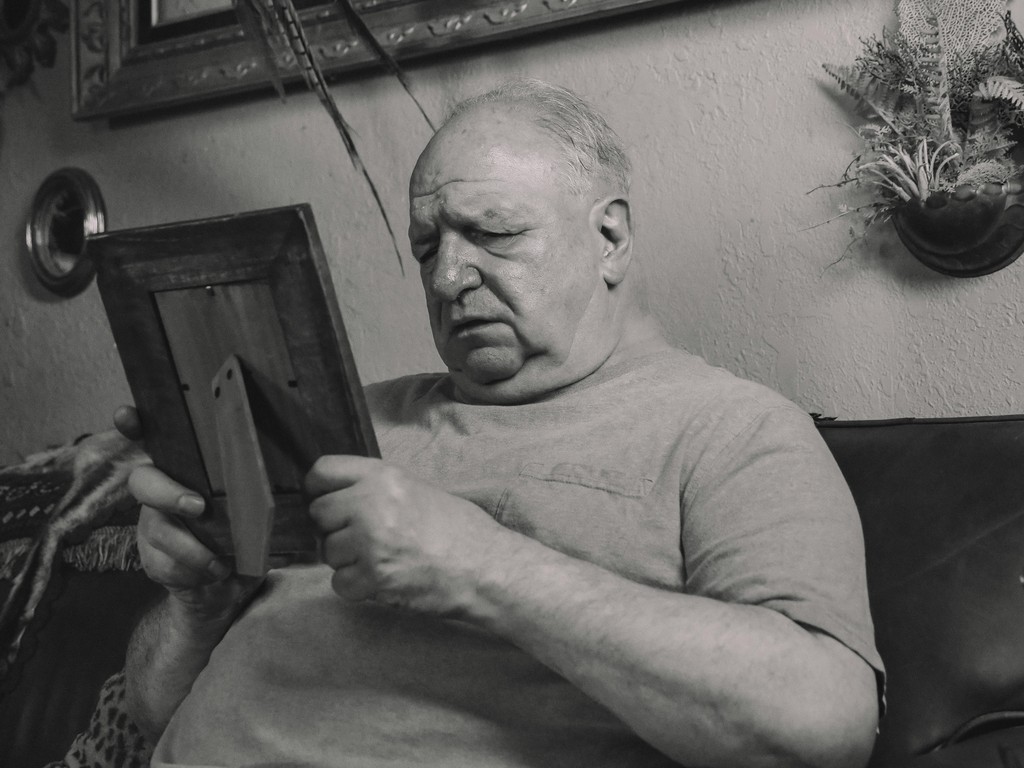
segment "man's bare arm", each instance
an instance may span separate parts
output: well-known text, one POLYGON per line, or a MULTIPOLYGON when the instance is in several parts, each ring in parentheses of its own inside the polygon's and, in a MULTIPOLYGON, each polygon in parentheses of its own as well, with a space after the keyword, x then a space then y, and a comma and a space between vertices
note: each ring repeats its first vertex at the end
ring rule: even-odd
POLYGON ((838 642, 805 629, 773 610, 669 592, 638 584, 589 563, 574 559, 502 526, 472 503, 452 496, 377 461, 355 457, 327 457, 319 461, 307 478, 307 489, 315 498, 310 512, 324 532, 324 558, 335 570, 332 583, 337 594, 349 599, 373 599, 407 609, 455 617, 486 627, 523 648, 614 712, 648 742, 686 766, 826 766, 833 768, 863 766, 870 752, 878 713, 874 675, 868 664, 838 642))
POLYGON ((193 683, 207 663, 211 652, 230 626, 231 617, 203 620, 168 595, 144 616, 133 633, 126 656, 126 706, 132 719, 151 743, 156 743, 179 705, 191 689, 193 683))
POLYGON ((464 618, 487 628, 517 644, 613 711, 644 739, 686 766, 862 766, 869 756, 877 722, 877 694, 874 673, 865 661, 830 637, 804 629, 775 611, 673 593, 634 583, 594 565, 564 555, 507 530, 490 553, 491 566, 480 570, 478 586, 466 606, 464 618))
POLYGON ((166 597, 144 617, 133 634, 126 657, 126 703, 130 715, 147 737, 155 742, 209 659, 210 654, 238 614, 258 588, 261 579, 237 577, 193 536, 182 520, 202 514, 204 501, 150 465, 135 470, 129 479, 130 491, 142 504, 138 529, 138 542, 140 558, 148 576, 168 589, 166 597))

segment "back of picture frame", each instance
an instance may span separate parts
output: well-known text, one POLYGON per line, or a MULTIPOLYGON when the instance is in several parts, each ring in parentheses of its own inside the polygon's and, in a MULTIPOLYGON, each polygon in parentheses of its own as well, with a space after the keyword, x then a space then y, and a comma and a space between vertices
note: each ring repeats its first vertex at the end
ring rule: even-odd
POLYGON ((173 479, 204 497, 208 511, 190 528, 217 555, 234 559, 239 573, 262 574, 270 561, 276 564, 316 559, 316 537, 302 490, 302 479, 319 455, 332 454, 380 455, 310 206, 297 206, 108 233, 88 238, 87 255, 96 264, 98 285, 144 431, 145 446, 156 466, 173 479), (261 497, 269 508, 264 522, 250 508, 261 497), (244 515, 256 515, 240 525, 237 515, 244 500, 244 515))

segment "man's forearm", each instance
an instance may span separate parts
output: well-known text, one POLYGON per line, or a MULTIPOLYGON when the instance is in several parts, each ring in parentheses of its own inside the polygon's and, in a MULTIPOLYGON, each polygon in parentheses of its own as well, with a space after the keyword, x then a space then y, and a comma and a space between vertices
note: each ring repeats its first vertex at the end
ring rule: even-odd
POLYGON ((775 611, 663 591, 631 582, 594 565, 564 555, 509 531, 491 561, 498 564, 482 577, 467 617, 509 639, 548 665, 617 714, 647 741, 686 766, 745 765, 862 765, 870 752, 877 716, 874 675, 866 663, 831 638, 809 632, 775 611))
POLYGON ((172 596, 168 596, 143 617, 132 636, 126 656, 126 703, 131 717, 149 740, 156 744, 178 706, 189 692, 195 679, 206 665, 212 652, 234 620, 233 612, 211 617, 199 617, 172 596))

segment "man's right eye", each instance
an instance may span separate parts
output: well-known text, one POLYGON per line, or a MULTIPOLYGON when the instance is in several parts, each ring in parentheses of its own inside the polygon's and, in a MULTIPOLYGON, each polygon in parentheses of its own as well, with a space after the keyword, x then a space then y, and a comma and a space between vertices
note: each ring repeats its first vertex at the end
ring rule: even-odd
POLYGON ((435 246, 424 248, 413 248, 413 258, 421 265, 423 265, 430 261, 437 253, 437 247, 435 246))

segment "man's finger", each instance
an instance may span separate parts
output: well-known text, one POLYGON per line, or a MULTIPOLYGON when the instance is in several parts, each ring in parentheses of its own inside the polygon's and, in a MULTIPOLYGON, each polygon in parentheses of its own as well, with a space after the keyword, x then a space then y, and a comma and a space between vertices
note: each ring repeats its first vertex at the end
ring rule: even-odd
POLYGON ((332 590, 341 597, 351 601, 359 601, 371 599, 376 595, 376 585, 368 576, 365 570, 358 564, 337 569, 332 577, 332 590))
POLYGON ((167 555, 185 567, 198 572, 206 571, 215 557, 185 526, 183 522, 144 505, 140 511, 138 530, 139 544, 145 543, 155 549, 167 555))
POLYGON ((168 543, 166 539, 158 540, 159 545, 144 537, 140 537, 138 543, 140 558, 146 571, 150 578, 168 587, 185 588, 226 578, 231 572, 229 568, 218 560, 209 551, 189 550, 186 555, 179 549, 170 554, 163 549, 168 543))
POLYGON ((142 504, 164 512, 193 518, 201 515, 206 505, 202 497, 169 478, 162 472, 151 465, 143 465, 133 470, 128 481, 129 492, 142 504))
POLYGON ((351 523, 351 513, 348 505, 344 503, 343 495, 337 492, 332 492, 313 499, 309 506, 309 515, 320 530, 326 533, 343 529, 351 523))
POLYGON ((117 430, 128 439, 136 441, 141 440, 143 436, 143 430, 137 409, 132 406, 125 405, 118 408, 115 412, 113 418, 114 424, 117 430))
POLYGON ((361 560, 361 550, 360 541, 350 527, 331 533, 325 537, 323 545, 323 561, 336 570, 353 566, 361 560))
POLYGON ((305 480, 305 490, 310 497, 317 497, 330 492, 346 488, 358 482, 381 465, 380 459, 349 455, 327 455, 319 458, 307 474, 305 480))

